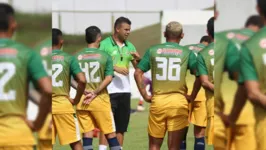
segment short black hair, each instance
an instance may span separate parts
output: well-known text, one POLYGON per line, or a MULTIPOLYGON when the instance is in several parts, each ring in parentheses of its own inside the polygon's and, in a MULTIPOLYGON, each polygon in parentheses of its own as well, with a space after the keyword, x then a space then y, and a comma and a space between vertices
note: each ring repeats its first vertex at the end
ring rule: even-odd
POLYGON ((120 18, 116 19, 114 26, 114 30, 115 29, 123 23, 127 23, 127 24, 131 25, 131 22, 128 18, 124 17, 118 17, 120 18))
POLYGON ((257 3, 260 10, 260 12, 266 19, 266 1, 264 0, 257 0, 257 3))
POLYGON ((207 36, 203 36, 200 40, 200 43, 204 42, 211 43, 211 38, 210 37, 206 35, 207 36))
POLYGON ((15 12, 13 8, 9 4, 5 3, 0 3, 0 28, 1 31, 7 31, 9 27, 9 22, 10 16, 14 16, 15 12))
POLYGON ((96 26, 91 26, 89 27, 85 30, 86 37, 85 35, 85 38, 87 43, 90 44, 96 42, 97 37, 100 33, 101 35, 101 30, 96 26))
POLYGON ((53 28, 52 31, 52 45, 54 46, 59 44, 59 37, 63 35, 61 30, 56 28, 53 28))
POLYGON ((254 16, 250 16, 247 20, 245 24, 245 27, 247 27, 251 25, 258 26, 260 28, 262 28, 264 26, 264 22, 262 17, 258 15, 252 15, 254 16))
POLYGON ((214 37, 214 17, 212 17, 208 20, 207 27, 208 32, 213 39, 214 37))

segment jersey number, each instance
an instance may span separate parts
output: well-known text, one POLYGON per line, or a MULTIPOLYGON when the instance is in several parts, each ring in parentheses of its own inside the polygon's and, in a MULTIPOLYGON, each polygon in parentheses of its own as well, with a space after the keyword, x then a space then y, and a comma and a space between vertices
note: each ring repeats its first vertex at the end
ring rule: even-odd
POLYGON ((266 64, 266 53, 264 54, 263 55, 263 62, 265 66, 266 64))
POLYGON ((162 69, 162 74, 156 74, 156 79, 159 80, 163 80, 178 81, 180 80, 180 76, 181 68, 179 62, 180 64, 181 60, 180 58, 170 58, 168 59, 164 57, 156 57, 157 67, 158 68, 162 69))
MULTIPOLYGON (((211 65, 214 66, 215 60, 214 62, 214 58, 212 58, 211 61, 211 65)), ((214 77, 214 68, 213 70, 213 79, 214 77)))
POLYGON ((8 101, 15 100, 16 95, 16 91, 14 90, 9 90, 9 91, 5 93, 4 90, 4 88, 7 84, 12 78, 15 75, 16 71, 16 66, 14 64, 5 62, 4 63, 0 63, 0 74, 3 74, 1 78, 0 79, 0 101, 8 101))
POLYGON ((55 87, 63 87, 63 81, 62 80, 56 81, 56 79, 63 70, 63 66, 60 64, 53 64, 52 67, 52 71, 55 71, 53 75, 52 76, 52 86, 55 87))
POLYGON ((78 63, 80 64, 80 67, 85 74, 86 79, 88 83, 90 82, 95 83, 99 83, 100 81, 100 77, 98 76, 99 77, 95 77, 96 72, 98 71, 100 67, 100 63, 98 62, 87 62, 89 63, 84 63, 84 67, 82 67, 82 63, 78 63))

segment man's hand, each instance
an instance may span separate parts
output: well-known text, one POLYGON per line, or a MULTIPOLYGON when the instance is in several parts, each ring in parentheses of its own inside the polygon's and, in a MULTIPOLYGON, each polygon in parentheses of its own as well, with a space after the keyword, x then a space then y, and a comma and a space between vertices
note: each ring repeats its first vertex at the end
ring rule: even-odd
POLYGON ((190 95, 185 95, 186 99, 187 99, 188 103, 191 103, 196 99, 194 98, 190 95))
POLYGON ((114 71, 116 71, 116 72, 126 76, 129 74, 129 70, 127 68, 114 66, 114 71))
POLYGON ((132 52, 130 53, 136 61, 139 61, 141 59, 139 53, 137 52, 132 52))
POLYGON ((90 92, 87 94, 86 95, 84 99, 83 104, 87 105, 91 103, 94 98, 97 97, 97 93, 96 95, 93 91, 91 92, 90 92))
POLYGON ((68 98, 69 102, 73 105, 75 105, 75 103, 73 99, 69 97, 68 98))
POLYGON ((146 102, 151 103, 152 96, 151 96, 146 93, 143 98, 146 102))

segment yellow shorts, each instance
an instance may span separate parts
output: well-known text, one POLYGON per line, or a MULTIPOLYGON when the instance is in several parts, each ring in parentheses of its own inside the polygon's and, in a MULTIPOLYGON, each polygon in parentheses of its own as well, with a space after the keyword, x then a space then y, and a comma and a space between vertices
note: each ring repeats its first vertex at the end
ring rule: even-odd
POLYGON ((61 145, 71 144, 71 143, 79 141, 81 138, 81 136, 78 121, 75 114, 53 114, 52 117, 53 122, 52 131, 52 144, 55 144, 56 139, 56 135, 58 134, 59 140, 61 145))
POLYGON ((209 145, 213 145, 213 139, 214 129, 214 125, 213 120, 214 122, 214 117, 208 117, 207 126, 205 136, 206 134, 205 138, 206 136, 206 143, 209 145))
POLYGON ((236 129, 229 128, 225 128, 225 127, 221 121, 221 120, 217 118, 214 123, 214 147, 216 147, 220 149, 241 150, 244 149, 252 150, 256 150, 256 143, 255 138, 254 125, 238 125, 234 128, 236 129))
POLYGON ((190 119, 189 119, 192 124, 203 127, 206 127, 207 123, 207 114, 206 105, 206 101, 194 101, 193 103, 189 103, 190 119))
POLYGON ((10 146, 8 147, 0 147, 0 150, 34 150, 33 146, 10 146))
POLYGON ((17 116, 3 116, 1 117, 0 118, 0 147, 17 146, 24 145, 22 146, 28 147, 26 146, 31 147, 34 145, 36 145, 36 141, 31 130, 22 118, 23 117, 17 116))
POLYGON ((150 111, 148 125, 148 132, 152 137, 159 138, 163 138, 164 136, 166 131, 173 131, 180 130, 184 128, 189 125, 188 116, 188 103, 186 99, 183 95, 177 94, 170 94, 166 95, 161 95, 153 96, 151 105, 150 106, 150 111))
POLYGON ((53 146, 52 148, 52 140, 39 140, 38 146, 38 150, 52 150, 53 146))
POLYGON ((52 140, 52 131, 50 127, 52 119, 52 114, 48 114, 48 115, 44 124, 40 131, 38 133, 38 138, 44 140, 52 140))
POLYGON ((84 133, 91 131, 97 127, 98 128, 105 134, 107 134, 112 133, 116 131, 113 115, 112 111, 91 111, 81 110, 77 110, 77 115, 81 128, 81 132, 84 133))
POLYGON ((255 114, 256 118, 255 133, 257 144, 257 150, 266 150, 266 111, 260 108, 255 108, 255 114))

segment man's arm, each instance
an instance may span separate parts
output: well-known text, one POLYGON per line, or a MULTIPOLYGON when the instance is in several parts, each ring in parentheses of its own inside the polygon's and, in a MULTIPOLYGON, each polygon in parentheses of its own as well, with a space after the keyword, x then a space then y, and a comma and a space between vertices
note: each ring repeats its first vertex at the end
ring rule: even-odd
POLYGON ((250 52, 244 44, 243 46, 240 53, 240 64, 241 75, 243 78, 244 83, 247 90, 247 93, 248 97, 251 101, 251 102, 261 106, 262 107, 266 109, 266 95, 263 94, 260 89, 260 84, 259 86, 257 71, 255 70, 255 66, 251 55, 250 52))
POLYGON ((211 91, 214 92, 214 84, 212 84, 209 80, 207 68, 203 58, 201 54, 199 53, 197 57, 197 70, 200 76, 201 85, 206 89, 211 91))
POLYGON ((73 57, 72 58, 70 66, 72 76, 74 76, 75 80, 77 83, 77 85, 75 85, 75 84, 74 81, 71 81, 71 84, 74 84, 74 86, 76 86, 76 92, 77 90, 76 95, 74 99, 73 104, 76 105, 78 104, 84 92, 86 85, 86 79, 84 74, 80 68, 80 67, 77 60, 73 57))
POLYGON ((143 80, 143 76, 144 72, 140 69, 138 67, 135 71, 134 76, 137 86, 142 96, 146 102, 150 102, 151 101, 151 97, 149 96, 148 95, 146 90, 146 86, 143 80))
MULTIPOLYGON (((45 121, 46 117, 49 112, 51 112, 51 108, 52 90, 52 86, 50 78, 45 71, 41 61, 41 57, 35 52, 33 50, 29 57, 28 67, 28 71, 30 76, 30 78, 33 82, 37 83, 38 88, 41 95, 39 109, 36 119, 33 122, 31 128, 36 131, 40 129, 43 125, 45 121)), ((30 122, 28 121, 27 121, 28 123, 30 122)))
POLYGON ((195 80, 193 85, 193 89, 191 94, 190 97, 191 98, 190 101, 194 101, 201 87, 201 84, 199 76, 198 78, 197 67, 197 57, 195 53, 191 51, 189 57, 189 63, 188 63, 190 70, 191 74, 195 75, 195 80))
POLYGON ((131 60, 131 62, 134 68, 136 69, 138 64, 141 60, 140 56, 138 52, 131 52, 131 54, 133 58, 133 60, 131 60))

